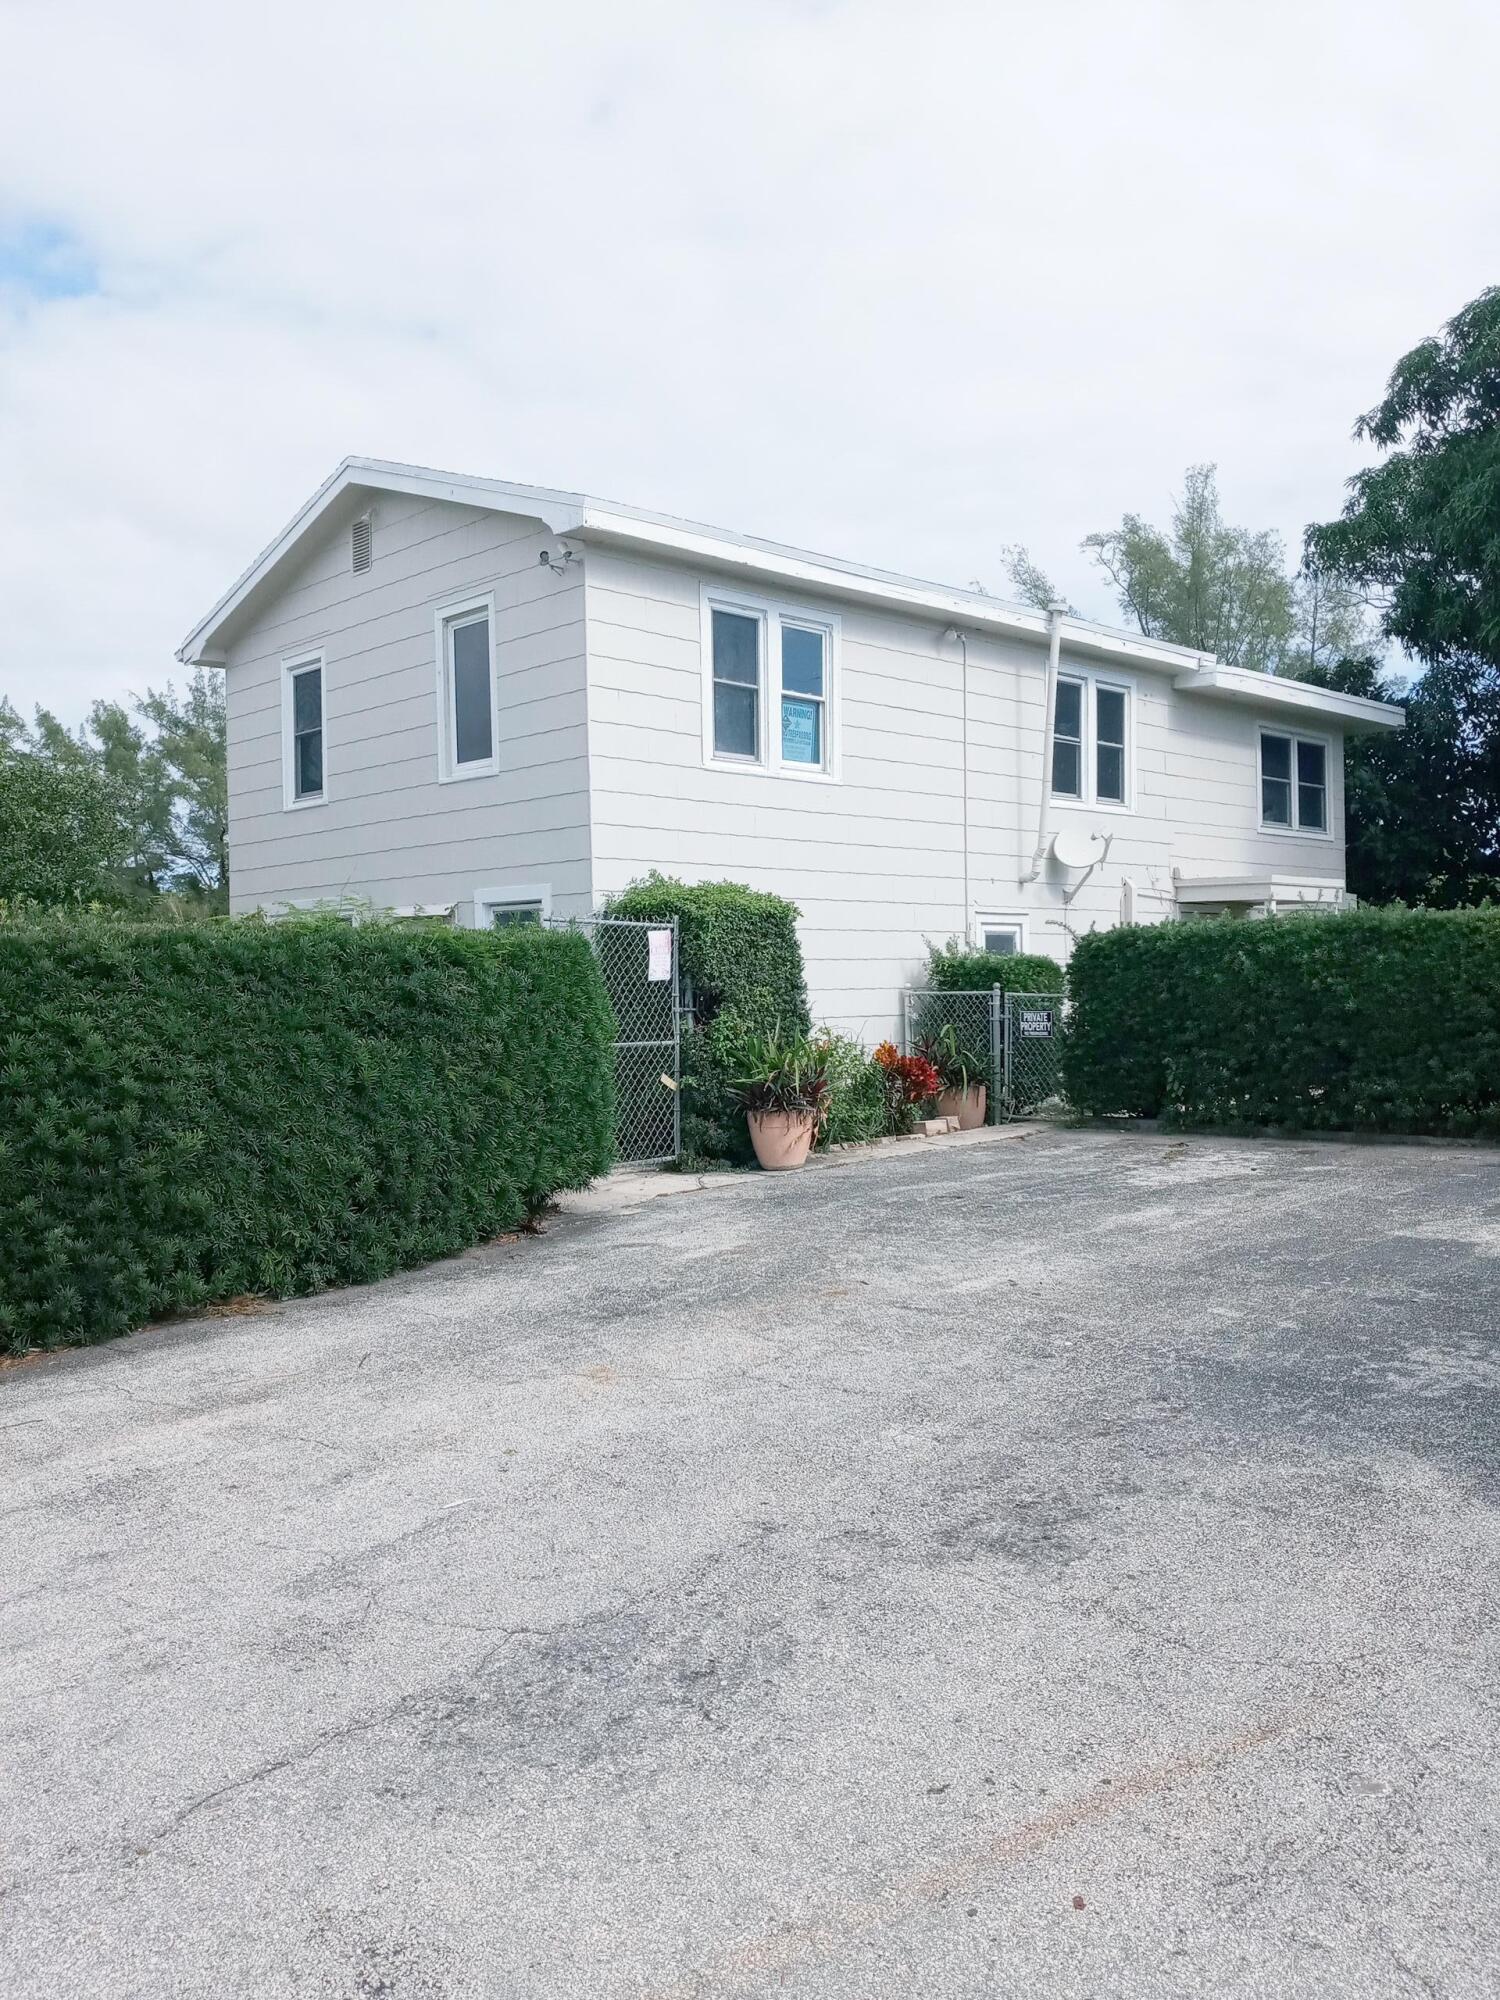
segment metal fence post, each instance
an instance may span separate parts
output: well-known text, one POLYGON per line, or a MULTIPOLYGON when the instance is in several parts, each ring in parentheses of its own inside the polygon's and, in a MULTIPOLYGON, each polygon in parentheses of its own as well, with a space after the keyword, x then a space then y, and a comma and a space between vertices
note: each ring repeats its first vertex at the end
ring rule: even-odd
POLYGON ((998 1122, 1003 1110, 1008 1110, 1010 1092, 1009 1055, 1009 1040, 1003 1018, 1004 1000, 1001 987, 998 982, 991 987, 990 1006, 991 1071, 994 1078, 996 1095, 1001 1101, 992 1107, 992 1121, 998 1122))
POLYGON ((671 919, 672 931, 671 981, 670 995, 673 1030, 673 1076, 675 1087, 672 1092, 673 1120, 673 1160, 680 1159, 682 1142, 681 1125, 681 1020, 679 940, 679 919, 675 916, 671 919))

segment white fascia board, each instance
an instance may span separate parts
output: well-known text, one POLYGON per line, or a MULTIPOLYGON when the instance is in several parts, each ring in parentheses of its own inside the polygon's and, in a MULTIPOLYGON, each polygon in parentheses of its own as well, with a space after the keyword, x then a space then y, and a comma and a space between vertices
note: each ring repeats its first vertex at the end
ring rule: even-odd
POLYGON ((562 534, 582 523, 583 496, 368 459, 348 458, 330 476, 271 543, 256 558, 178 647, 176 657, 183 665, 216 665, 224 663, 224 650, 215 643, 223 629, 252 594, 336 506, 350 488, 407 494, 537 518, 552 532, 562 534))
MULTIPOLYGON (((189 634, 175 656, 186 665, 223 664, 222 636, 247 599, 265 583, 350 490, 400 493, 537 519, 552 533, 581 541, 672 558, 754 581, 775 583, 927 618, 940 618, 970 633, 994 632, 1045 644, 1049 633, 1048 613, 976 593, 842 562, 808 552, 555 489, 541 488, 368 458, 348 458, 340 466, 189 634)), ((1068 652, 1184 675, 1177 685, 1201 685, 1201 668, 1213 668, 1212 655, 1105 627, 1070 616, 1062 621, 1062 644, 1068 652)), ((1356 703, 1357 708, 1385 714, 1380 704, 1356 703)))
MULTIPOLYGON (((669 522, 588 501, 582 525, 571 537, 584 543, 670 557, 759 582, 772 582, 915 615, 943 618, 970 632, 994 631, 1046 643, 1049 631, 1048 614, 970 592, 839 563, 793 549, 729 536, 693 524, 669 522)), ((1062 623, 1063 648, 1176 672, 1205 658, 1200 652, 1102 628, 1069 616, 1062 623)))
POLYGON ((1363 730, 1401 729, 1404 725, 1404 712, 1398 707, 1288 678, 1213 664, 1178 676, 1173 683, 1177 689, 1218 699, 1251 704, 1310 721, 1339 721, 1348 734, 1363 730))
POLYGON ((1048 629, 1046 613, 1032 613, 968 593, 845 566, 805 553, 727 536, 689 524, 668 523, 588 503, 583 525, 573 536, 584 543, 673 558, 744 579, 786 585, 899 610, 944 616, 972 630, 990 627, 1044 640, 1048 629))

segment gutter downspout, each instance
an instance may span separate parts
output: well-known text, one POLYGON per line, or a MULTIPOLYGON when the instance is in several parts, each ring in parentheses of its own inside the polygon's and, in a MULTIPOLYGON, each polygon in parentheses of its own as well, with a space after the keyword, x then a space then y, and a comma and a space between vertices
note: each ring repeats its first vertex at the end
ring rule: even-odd
POLYGON ((970 895, 968 687, 968 655, 966 634, 955 626, 945 631, 945 638, 957 641, 961 648, 961 813, 963 910, 962 935, 966 943, 970 941, 972 918, 970 895))
POLYGON ((1046 855, 1049 836, 1050 776, 1051 771, 1060 652, 1061 625, 1067 607, 1059 601, 1048 606, 1049 628, 1049 647, 1046 679, 1044 733, 1040 779, 1040 797, 1037 841, 1029 870, 1018 878, 1022 887, 1038 879, 1046 855))

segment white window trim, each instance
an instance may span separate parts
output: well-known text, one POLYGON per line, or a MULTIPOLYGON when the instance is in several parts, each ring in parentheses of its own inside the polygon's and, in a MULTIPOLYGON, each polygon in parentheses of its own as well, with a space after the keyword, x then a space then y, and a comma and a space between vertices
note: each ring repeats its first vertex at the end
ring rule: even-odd
POLYGON ((444 604, 434 612, 436 679, 438 776, 439 783, 461 782, 496 775, 500 769, 499 756, 500 749, 496 628, 493 593, 444 604), (456 755, 456 727, 454 709, 450 696, 450 676, 448 628, 455 621, 474 617, 483 613, 488 625, 490 676, 491 756, 485 760, 459 764, 456 755))
POLYGON ((474 888, 472 902, 472 928, 490 929, 492 911, 498 907, 533 904, 539 906, 541 919, 544 923, 550 919, 552 912, 552 895, 550 883, 534 884, 511 884, 474 888))
POLYGON ((841 783, 840 645, 841 618, 825 609, 704 585, 700 593, 700 637, 702 673, 702 759, 707 768, 816 784, 841 783), (717 609, 757 618, 761 631, 758 716, 759 756, 754 758, 717 754, 714 745, 713 652, 712 613, 717 609), (781 631, 783 623, 820 631, 825 635, 824 730, 824 761, 820 767, 783 760, 780 721, 782 689, 781 631))
POLYGON ((1081 796, 1067 795, 1051 790, 1050 747, 1047 776, 1050 808, 1132 816, 1136 811, 1136 756, 1138 692, 1134 678, 1065 664, 1059 668, 1058 680, 1079 684, 1085 692, 1081 705, 1080 775, 1082 787, 1081 796), (1096 688, 1123 693, 1125 701, 1124 801, 1097 798, 1096 688))
POLYGON ((282 761, 284 810, 297 811, 315 808, 326 804, 330 796, 327 713, 327 675, 325 654, 320 647, 284 657, 281 662, 282 696, 282 761), (296 673, 314 667, 320 670, 320 726, 322 738, 322 787, 318 793, 300 797, 296 794, 293 713, 293 680, 296 673))
POLYGON ((985 930, 1012 929, 1018 933, 1018 953, 1025 954, 1029 951, 1028 914, 1022 911, 989 909, 975 911, 972 918, 971 942, 973 950, 980 951, 984 949, 985 930))
POLYGON ((1267 725, 1259 728, 1257 737, 1256 793, 1259 830, 1265 836, 1298 840, 1331 842, 1335 839, 1334 828, 1333 739, 1317 732, 1291 728, 1279 728, 1267 725), (1267 821, 1264 816, 1264 791, 1263 742, 1268 735, 1290 741, 1293 747, 1291 767, 1291 808, 1294 823, 1287 825, 1267 821), (1324 755, 1324 786, 1325 824, 1322 828, 1298 825, 1298 790, 1296 745, 1300 740, 1323 747, 1324 755))

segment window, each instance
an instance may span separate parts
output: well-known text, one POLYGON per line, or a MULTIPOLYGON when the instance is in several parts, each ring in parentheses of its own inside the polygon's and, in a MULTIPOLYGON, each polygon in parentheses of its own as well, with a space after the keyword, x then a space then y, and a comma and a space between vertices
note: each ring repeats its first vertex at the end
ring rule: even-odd
POLYGON ((1125 803, 1126 727, 1124 692, 1120 689, 1095 686, 1095 733, 1096 799, 1121 804, 1125 803))
POLYGON ((761 674, 761 623, 760 618, 715 607, 712 613, 713 681, 713 739, 715 756, 757 759, 759 752, 759 694, 761 674))
POLYGON ((325 796, 325 771, 324 662, 321 654, 289 660, 284 664, 283 734, 284 802, 287 807, 321 804, 325 796))
POLYGON ((548 884, 512 884, 476 888, 473 897, 473 923, 476 928, 484 929, 543 923, 551 916, 551 890, 548 884))
POLYGON ((1090 676, 1070 675, 1058 678, 1053 732, 1052 797, 1091 806, 1127 807, 1129 800, 1129 690, 1123 686, 1097 681, 1090 676))
POLYGON ((437 622, 440 749, 439 776, 447 780, 490 774, 498 770, 496 696, 493 656, 493 605, 489 599, 439 612, 437 622))
POLYGON ((1057 686, 1053 748, 1052 790, 1055 796, 1080 798, 1082 794, 1083 685, 1075 681, 1059 679, 1057 686))
POLYGON ((1326 769, 1327 761, 1325 746, 1319 742, 1298 739, 1297 748, 1298 797, 1297 814, 1299 827, 1326 831, 1328 826, 1326 769))
POLYGON ((838 620, 750 598, 729 597, 705 590, 703 636, 705 666, 704 754, 706 763, 738 766, 785 777, 828 779, 835 777, 835 693, 838 620))
POLYGON ((1002 956, 1016 955, 1025 952, 1025 919, 1020 916, 979 916, 975 919, 975 939, 977 947, 984 952, 1002 956))
POLYGON ((826 636, 821 630, 782 624, 781 754, 784 762, 821 768, 823 761, 826 636))
POLYGON ((1329 830, 1327 787, 1327 745, 1321 741, 1262 731, 1260 739, 1261 813, 1263 827, 1276 829, 1325 833, 1329 830))

